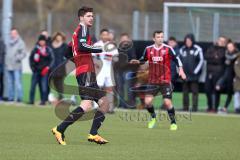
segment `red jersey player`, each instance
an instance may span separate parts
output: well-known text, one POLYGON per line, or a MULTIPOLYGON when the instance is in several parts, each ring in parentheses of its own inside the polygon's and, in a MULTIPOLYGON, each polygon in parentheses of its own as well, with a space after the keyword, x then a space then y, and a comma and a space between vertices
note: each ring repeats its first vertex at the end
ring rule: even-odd
MULTIPOLYGON (((154 91, 148 92, 145 96, 145 101, 144 99, 145 106, 148 111, 151 115, 152 119, 151 120, 148 124, 148 128, 152 128, 155 126, 156 122, 156 114, 154 110, 153 103, 154 96, 160 91, 163 96, 163 104, 167 109, 169 117, 171 121, 170 131, 171 130, 177 130, 177 127, 175 117, 175 110, 172 103, 172 92, 173 88, 171 82, 171 71, 170 64, 172 60, 175 62, 179 69, 179 75, 184 81, 186 78, 186 76, 183 70, 181 61, 174 51, 171 47, 163 43, 164 37, 164 35, 162 31, 155 31, 153 34, 153 38, 154 44, 145 48, 144 54, 140 60, 132 60, 131 63, 135 63, 146 62, 146 60, 149 64, 149 72, 148 81, 149 87, 154 85, 156 89, 154 91)), ((153 88, 149 88, 150 91, 153 88)))
POLYGON ((65 120, 60 124, 52 129, 52 131, 56 138, 59 144, 66 145, 64 133, 68 126, 69 126, 75 122, 80 118, 88 111, 92 108, 92 101, 96 101, 100 107, 98 111, 95 114, 90 132, 88 137, 88 141, 95 142, 99 144, 104 144, 109 142, 97 134, 98 130, 103 122, 105 118, 105 114, 109 109, 109 105, 106 97, 101 91, 98 95, 99 88, 97 84, 95 71, 94 70, 94 66, 91 53, 98 53, 102 52, 102 48, 96 47, 93 46, 89 32, 89 27, 91 27, 93 23, 93 9, 88 7, 83 7, 78 10, 78 15, 80 22, 73 34, 72 39, 72 46, 73 58, 76 68, 76 78, 78 83, 79 89, 79 93, 81 97, 81 102, 80 106, 73 110, 65 120))

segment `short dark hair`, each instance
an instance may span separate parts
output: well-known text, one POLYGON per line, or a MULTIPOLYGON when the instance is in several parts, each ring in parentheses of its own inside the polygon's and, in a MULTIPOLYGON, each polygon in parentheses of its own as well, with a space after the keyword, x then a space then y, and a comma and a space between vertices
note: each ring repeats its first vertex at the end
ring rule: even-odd
POLYGON ((160 34, 164 32, 160 30, 155 31, 153 32, 153 36, 154 38, 156 34, 160 34))
POLYGON ((104 32, 108 32, 110 31, 106 28, 102 28, 104 29, 101 29, 100 34, 102 34, 104 32))
POLYGON ((87 12, 93 12, 93 8, 88 7, 84 6, 82 7, 78 10, 78 17, 82 16, 80 17, 84 16, 87 12))
POLYGON ((168 41, 175 41, 176 42, 177 41, 175 37, 171 36, 172 37, 169 37, 168 41))

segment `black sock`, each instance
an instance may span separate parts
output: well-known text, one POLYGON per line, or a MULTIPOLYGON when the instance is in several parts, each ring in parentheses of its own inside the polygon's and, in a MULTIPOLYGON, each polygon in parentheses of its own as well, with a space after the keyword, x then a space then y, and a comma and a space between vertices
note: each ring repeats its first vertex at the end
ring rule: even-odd
POLYGON ((105 118, 105 116, 101 111, 97 111, 95 114, 92 125, 90 132, 91 135, 97 135, 98 134, 98 130, 100 127, 105 118))
POLYGON ((171 123, 172 124, 176 124, 175 115, 175 110, 173 106, 171 109, 168 109, 168 113, 171 123))
POLYGON ((144 104, 144 98, 140 98, 140 101, 143 106, 144 104))
POLYGON ((154 108, 154 106, 152 105, 150 106, 146 106, 146 108, 150 114, 152 118, 156 118, 156 114, 154 108))
POLYGON ((77 107, 77 108, 73 110, 65 120, 59 125, 58 124, 57 130, 62 133, 64 133, 68 126, 72 124, 80 118, 84 114, 84 110, 80 107, 77 107))

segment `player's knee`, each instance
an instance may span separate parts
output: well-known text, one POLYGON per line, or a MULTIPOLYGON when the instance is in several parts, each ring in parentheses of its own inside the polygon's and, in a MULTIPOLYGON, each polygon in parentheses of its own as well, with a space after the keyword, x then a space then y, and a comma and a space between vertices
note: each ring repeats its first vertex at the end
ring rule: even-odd
POLYGON ((145 100, 144 101, 146 106, 148 106, 152 105, 152 103, 153 99, 150 97, 145 97, 145 100))
POLYGON ((164 105, 167 109, 171 107, 172 107, 172 101, 169 99, 164 99, 164 104, 163 102, 164 105))
POLYGON ((100 107, 99 110, 104 113, 107 113, 109 110, 109 102, 106 96, 104 97, 103 97, 100 99, 99 99, 98 103, 100 107))
POLYGON ((81 101, 81 104, 80 105, 82 109, 86 112, 90 110, 92 107, 92 102, 89 100, 85 100, 81 101))

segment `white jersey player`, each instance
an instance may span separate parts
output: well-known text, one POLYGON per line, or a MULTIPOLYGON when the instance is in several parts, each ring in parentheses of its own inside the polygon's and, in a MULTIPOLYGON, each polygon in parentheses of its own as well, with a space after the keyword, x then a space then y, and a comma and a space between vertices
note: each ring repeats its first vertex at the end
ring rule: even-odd
POLYGON ((102 53, 96 54, 94 55, 97 59, 101 61, 102 64, 99 69, 100 69, 99 73, 97 75, 97 82, 99 86, 103 88, 104 87, 106 88, 115 86, 115 83, 113 71, 112 58, 116 55, 118 55, 118 50, 116 49, 108 49, 115 47, 114 45, 109 42, 110 41, 104 42, 102 39, 94 44, 96 46, 100 46, 105 49, 104 50, 102 53), (109 51, 106 51, 107 50, 109 51))
POLYGON ((100 33, 100 40, 93 45, 96 46, 103 48, 103 52, 101 53, 95 54, 97 53, 93 53, 93 57, 99 61, 95 63, 97 75, 97 80, 98 86, 102 88, 110 94, 107 94, 107 95, 110 105, 110 107, 109 112, 113 112, 114 106, 113 88, 115 87, 115 82, 114 78, 113 65, 112 63, 113 59, 114 56, 118 55, 118 50, 115 45, 111 42, 111 40, 109 36, 109 31, 106 29, 102 29, 100 33), (100 65, 99 63, 100 60, 100 65))

